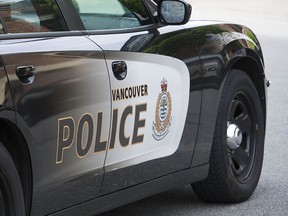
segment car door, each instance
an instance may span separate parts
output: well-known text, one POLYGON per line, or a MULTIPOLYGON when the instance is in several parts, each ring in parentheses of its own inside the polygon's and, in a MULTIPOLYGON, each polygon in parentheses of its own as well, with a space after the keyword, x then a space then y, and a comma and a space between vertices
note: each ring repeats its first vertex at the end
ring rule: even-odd
MULTIPOLYGON (((190 74, 188 68, 184 62, 169 55, 169 51, 164 54, 165 47, 149 47, 149 45, 158 39, 160 33, 157 28, 153 27, 153 22, 143 1, 127 1, 119 0, 89 2, 82 0, 74 0, 73 3, 87 31, 82 32, 90 39, 100 46, 104 51, 111 84, 112 107, 111 130, 109 141, 109 147, 105 162, 105 176, 102 189, 102 194, 106 194, 160 177, 190 167, 197 131, 200 106, 199 91, 191 97, 196 101, 188 111, 189 98, 191 101, 190 86, 190 74), (188 112, 190 118, 191 131, 183 132, 188 112), (190 134, 183 140, 183 133, 190 134), (162 49, 162 55, 158 50, 162 49)), ((163 38, 172 39, 173 34, 161 35, 161 43, 165 42, 163 38)), ((181 31, 181 27, 173 27, 181 31)), ((183 37, 183 33, 178 35, 183 37)))
POLYGON ((1 13, 3 30, 5 34, 0 35, 1 47, 0 53, 7 72, 15 107, 17 124, 23 134, 30 151, 33 176, 33 203, 31 215, 46 215, 68 207, 98 197, 103 177, 103 167, 106 154, 106 149, 109 133, 111 110, 111 94, 108 73, 102 50, 95 44, 78 32, 69 33, 55 1, 13 1, 1 1, 1 13))

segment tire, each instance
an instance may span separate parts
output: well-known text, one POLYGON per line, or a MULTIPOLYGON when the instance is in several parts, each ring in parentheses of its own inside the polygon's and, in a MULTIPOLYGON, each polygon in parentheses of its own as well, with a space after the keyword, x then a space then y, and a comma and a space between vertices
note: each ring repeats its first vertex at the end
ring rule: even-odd
POLYGON ((25 208, 24 201, 23 192, 20 179, 17 170, 11 157, 5 148, 0 142, 0 215, 11 216, 25 216, 25 208))
POLYGON ((228 203, 238 203, 247 200, 253 193, 257 186, 261 172, 263 159, 265 130, 264 123, 264 118, 260 101, 257 91, 253 83, 247 74, 239 70, 231 70, 226 79, 219 107, 210 158, 210 165, 208 177, 204 181, 192 184, 194 191, 199 198, 207 202, 228 203))

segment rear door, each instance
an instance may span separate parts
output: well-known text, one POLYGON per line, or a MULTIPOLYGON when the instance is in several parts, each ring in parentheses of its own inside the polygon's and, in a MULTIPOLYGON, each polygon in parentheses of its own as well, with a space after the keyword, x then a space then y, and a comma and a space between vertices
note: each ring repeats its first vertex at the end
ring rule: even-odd
POLYGON ((103 167, 106 154, 106 147, 108 142, 111 111, 111 91, 107 69, 102 50, 95 44, 78 32, 69 33, 55 1, 7 1, 0 2, 3 25, 3 33, 0 37, 1 56, 7 72, 15 105, 17 123, 22 132, 29 147, 33 172, 33 198, 32 215, 45 215, 94 198, 98 196, 103 177, 103 167))
POLYGON ((188 67, 181 61, 168 56, 128 51, 129 47, 133 46, 139 50, 155 37, 155 32, 141 31, 145 27, 153 24, 149 14, 144 5, 144 1, 106 0, 91 1, 79 0, 72 0, 86 29, 91 31, 83 32, 104 50, 111 83, 112 108, 111 127, 109 146, 105 163, 105 176, 101 193, 105 194, 135 185, 174 172, 190 167, 192 152, 184 151, 184 145, 181 141, 188 109, 190 82, 188 67))

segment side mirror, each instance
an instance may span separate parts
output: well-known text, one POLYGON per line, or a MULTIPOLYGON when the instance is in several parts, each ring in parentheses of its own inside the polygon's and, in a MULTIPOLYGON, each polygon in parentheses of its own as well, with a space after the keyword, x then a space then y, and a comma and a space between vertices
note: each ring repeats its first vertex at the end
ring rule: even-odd
POLYGON ((180 0, 161 0, 159 1, 158 2, 158 17, 160 22, 164 24, 171 25, 177 25, 186 24, 189 20, 191 15, 192 9, 191 4, 190 6, 187 2, 180 0))

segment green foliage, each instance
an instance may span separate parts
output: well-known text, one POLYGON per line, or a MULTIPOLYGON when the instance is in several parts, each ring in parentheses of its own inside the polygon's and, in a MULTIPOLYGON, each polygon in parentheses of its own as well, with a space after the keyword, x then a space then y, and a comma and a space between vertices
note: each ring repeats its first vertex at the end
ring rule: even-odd
POLYGON ((37 11, 41 11, 41 13, 45 14, 49 13, 49 14, 53 13, 55 18, 58 17, 60 12, 56 3, 55 0, 31 0, 31 1, 35 8, 36 7, 37 7, 37 11))
POLYGON ((79 6, 77 2, 77 0, 72 0, 72 2, 77 12, 81 11, 80 10, 79 6))
POLYGON ((119 0, 120 3, 126 7, 129 11, 134 12, 139 14, 143 17, 146 17, 147 15, 146 10, 145 12, 145 8, 142 1, 140 0, 119 0))

